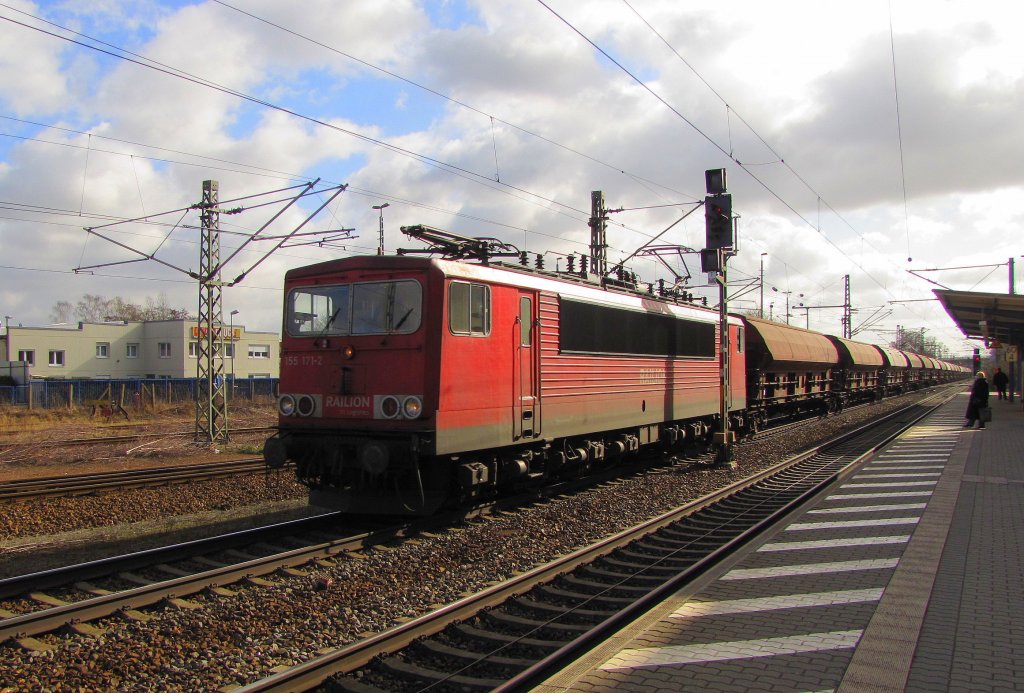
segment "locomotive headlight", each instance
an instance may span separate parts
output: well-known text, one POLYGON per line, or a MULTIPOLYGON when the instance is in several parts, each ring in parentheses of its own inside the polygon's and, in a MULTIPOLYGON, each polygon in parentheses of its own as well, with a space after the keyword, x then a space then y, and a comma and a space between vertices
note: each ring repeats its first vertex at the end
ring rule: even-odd
POLYGON ((299 415, 305 417, 307 417, 313 414, 316 408, 316 403, 313 397, 309 395, 300 395, 297 401, 296 407, 299 415))
POLYGON ((411 419, 418 418, 422 412, 422 400, 417 396, 410 396, 405 398, 403 405, 403 412, 405 417, 411 419))
POLYGON ((351 345, 346 345, 342 352, 345 359, 351 360, 355 355, 355 348, 351 345))
POLYGON ((292 395, 285 394, 280 396, 278 402, 278 411, 284 416, 291 416, 295 413, 296 407, 296 401, 292 395))
POLYGON ((392 419, 398 416, 400 408, 398 399, 394 396, 389 395, 383 398, 380 402, 380 410, 383 417, 388 419, 392 419))

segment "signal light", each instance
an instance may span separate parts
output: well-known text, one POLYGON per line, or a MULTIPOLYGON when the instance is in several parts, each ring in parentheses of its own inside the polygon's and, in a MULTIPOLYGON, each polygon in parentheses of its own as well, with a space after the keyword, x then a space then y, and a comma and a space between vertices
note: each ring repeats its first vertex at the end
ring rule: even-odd
POLYGON ((731 198, 730 194, 711 195, 705 198, 706 236, 706 242, 705 246, 707 249, 732 248, 734 244, 733 239, 733 228, 731 198))

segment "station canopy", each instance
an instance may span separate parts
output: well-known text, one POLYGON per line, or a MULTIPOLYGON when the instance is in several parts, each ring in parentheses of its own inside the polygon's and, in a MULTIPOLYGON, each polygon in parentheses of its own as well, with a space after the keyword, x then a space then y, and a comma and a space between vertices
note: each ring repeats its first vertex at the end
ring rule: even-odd
POLYGON ((987 346, 1012 345, 1021 346, 1024 342, 1024 296, 1020 295, 957 291, 951 290, 933 290, 947 312, 967 338, 984 339, 987 346))

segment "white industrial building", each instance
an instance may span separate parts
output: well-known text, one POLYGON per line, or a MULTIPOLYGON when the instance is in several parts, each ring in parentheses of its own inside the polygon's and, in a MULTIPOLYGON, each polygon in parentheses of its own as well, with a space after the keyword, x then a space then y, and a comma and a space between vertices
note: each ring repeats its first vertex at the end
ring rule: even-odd
MULTIPOLYGON (((197 374, 198 324, 193 320, 162 320, 141 322, 123 321, 95 323, 85 322, 37 327, 9 326, 1 339, 0 354, 5 354, 7 362, 25 362, 30 378, 65 379, 195 378, 197 374)), ((223 373, 238 378, 277 378, 279 374, 279 336, 271 332, 250 332, 240 325, 224 328, 223 373)))

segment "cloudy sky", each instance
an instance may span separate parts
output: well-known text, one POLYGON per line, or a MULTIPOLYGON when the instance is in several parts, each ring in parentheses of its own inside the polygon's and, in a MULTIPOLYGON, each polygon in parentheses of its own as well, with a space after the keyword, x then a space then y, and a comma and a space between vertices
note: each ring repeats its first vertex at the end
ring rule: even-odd
MULTIPOLYGON (((196 310, 198 289, 186 275, 155 261, 110 264, 136 258, 123 245, 184 270, 199 268, 198 216, 179 211, 200 200, 203 180, 218 180, 221 201, 245 197, 245 213, 221 218, 223 258, 282 209, 283 190, 319 178, 318 190, 349 186, 303 230, 354 229, 346 241, 283 248, 224 295, 224 308, 250 329, 278 330, 284 270, 336 257, 376 253, 381 203, 387 250, 418 246, 399 232, 401 225, 426 224, 468 235, 496 237, 564 267, 564 254, 587 251, 591 190, 603 190, 612 214, 608 259, 621 259, 674 223, 704 197, 704 170, 726 167, 740 228, 740 252, 729 267, 738 309, 758 309, 756 281, 764 264, 765 313, 784 317, 788 298, 792 323, 839 334, 844 276, 849 274, 858 340, 889 342, 898 325, 938 339, 956 356, 970 349, 932 295, 933 281, 953 289, 1007 292, 1009 258, 1024 252, 1018 231, 1024 211, 1024 5, 1006 0, 987 3, 895 0, 804 2, 633 0, 308 0, 298 5, 267 0, 181 1, 71 0, 39 3, 0 0, 0 308, 13 324, 48 324, 56 301, 75 302, 87 293, 138 301, 163 296, 173 305, 196 310), (137 217, 98 230, 120 246, 83 230, 137 217)), ((705 224, 700 209, 661 237, 659 243, 702 248, 705 224)), ((322 192, 284 212, 263 234, 287 233, 328 198, 322 192)), ((272 244, 252 242, 227 265, 226 276, 248 270, 272 244)), ((672 269, 691 278, 695 293, 717 300, 693 255, 672 269)), ((631 264, 644 282, 669 277, 668 271, 648 258, 631 264)))

